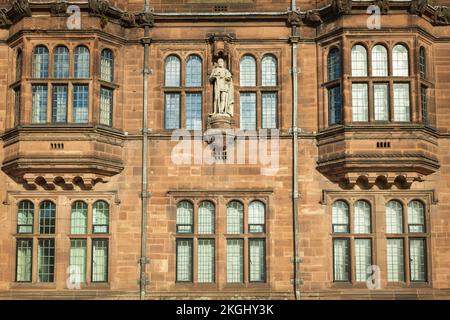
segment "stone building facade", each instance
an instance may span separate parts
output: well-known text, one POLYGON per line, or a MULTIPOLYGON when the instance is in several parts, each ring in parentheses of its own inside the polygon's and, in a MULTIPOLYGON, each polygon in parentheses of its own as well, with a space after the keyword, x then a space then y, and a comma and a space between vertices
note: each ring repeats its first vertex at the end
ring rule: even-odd
POLYGON ((397 298, 450 299, 450 142, 450 117, 448 104, 450 81, 450 3, 437 0, 390 1, 308 0, 162 0, 145 2, 141 0, 37 1, 0 1, 0 162, 0 298, 164 299, 169 298, 269 298, 288 299, 397 298), (209 78, 220 58, 232 77, 234 103, 232 115, 213 114, 214 87, 209 78), (181 135, 189 135, 188 144, 180 145, 181 135), (231 132, 225 144, 218 139, 231 132))

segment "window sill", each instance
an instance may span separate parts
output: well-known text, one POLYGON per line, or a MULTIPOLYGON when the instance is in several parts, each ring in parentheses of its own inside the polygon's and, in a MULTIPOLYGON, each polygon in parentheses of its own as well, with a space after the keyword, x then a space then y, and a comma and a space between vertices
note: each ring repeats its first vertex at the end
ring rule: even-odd
POLYGON ((10 289, 25 289, 23 290, 30 289, 56 289, 56 284, 55 282, 49 283, 28 282, 27 282, 15 282, 11 284, 10 289))

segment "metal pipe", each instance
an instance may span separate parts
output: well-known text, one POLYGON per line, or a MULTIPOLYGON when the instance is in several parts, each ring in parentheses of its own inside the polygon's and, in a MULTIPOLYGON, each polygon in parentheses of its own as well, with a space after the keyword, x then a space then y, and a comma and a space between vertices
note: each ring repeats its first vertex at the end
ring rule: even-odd
MULTIPOLYGON (((293 256, 294 272, 293 287, 296 301, 300 299, 300 270, 299 265, 300 261, 299 254, 299 243, 298 208, 298 200, 299 196, 298 185, 298 129, 297 125, 298 109, 298 68, 297 64, 298 52, 298 31, 296 25, 292 25, 292 35, 291 39, 292 51, 292 83, 293 87, 292 118, 292 150, 293 154, 292 167, 293 165, 292 174, 292 198, 293 220, 293 241, 294 248, 293 256)), ((292 0, 291 7, 292 11, 296 11, 296 0, 292 0)))
MULTIPOLYGON (((147 275, 146 270, 146 266, 148 262, 147 253, 147 214, 149 194, 148 189, 148 178, 147 174, 148 158, 148 85, 149 67, 148 63, 149 51, 149 43, 147 40, 149 36, 149 25, 144 25, 144 50, 143 73, 143 107, 142 130, 142 168, 141 203, 141 241, 140 266, 140 277, 139 281, 140 293, 140 299, 144 300, 146 295, 147 275)), ((145 5, 144 12, 149 13, 149 7, 148 0, 145 0, 145 5)))

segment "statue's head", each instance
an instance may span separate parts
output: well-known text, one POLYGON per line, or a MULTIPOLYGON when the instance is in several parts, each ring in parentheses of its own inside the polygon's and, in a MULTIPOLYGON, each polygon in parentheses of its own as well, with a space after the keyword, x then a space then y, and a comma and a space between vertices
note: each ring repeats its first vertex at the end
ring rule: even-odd
POLYGON ((224 63, 225 63, 223 59, 221 58, 219 58, 217 62, 219 67, 224 67, 224 63))

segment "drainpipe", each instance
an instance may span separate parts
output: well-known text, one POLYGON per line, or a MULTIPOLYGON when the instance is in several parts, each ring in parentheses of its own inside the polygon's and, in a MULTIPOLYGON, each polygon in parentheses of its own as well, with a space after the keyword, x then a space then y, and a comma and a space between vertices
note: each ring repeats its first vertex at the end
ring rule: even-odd
MULTIPOLYGON (((150 39, 149 36, 149 25, 144 25, 144 37, 142 41, 144 48, 143 75, 143 107, 142 130, 142 173, 141 196, 141 250, 139 262, 140 266, 140 277, 139 281, 140 293, 140 299, 144 301, 146 294, 146 286, 148 283, 146 267, 149 262, 147 255, 147 219, 148 199, 150 198, 150 194, 148 190, 148 178, 147 174, 148 160, 148 79, 150 72, 148 63, 150 39)), ((149 14, 149 7, 148 0, 145 0, 145 5, 144 12, 149 14)))
MULTIPOLYGON (((294 248, 293 256, 294 272, 293 287, 296 301, 300 299, 300 286, 301 282, 300 277, 300 270, 299 266, 300 262, 299 253, 299 243, 298 208, 299 191, 298 190, 298 129, 297 125, 298 109, 298 75, 299 73, 297 65, 298 51, 298 33, 297 24, 292 24, 292 33, 290 39, 292 47, 292 83, 293 87, 292 120, 292 127, 291 131, 292 135, 292 145, 293 159, 292 163, 293 167, 292 172, 292 198, 293 220, 293 228, 294 248)), ((297 11, 296 0, 292 0, 291 5, 291 9, 293 12, 297 11)))

